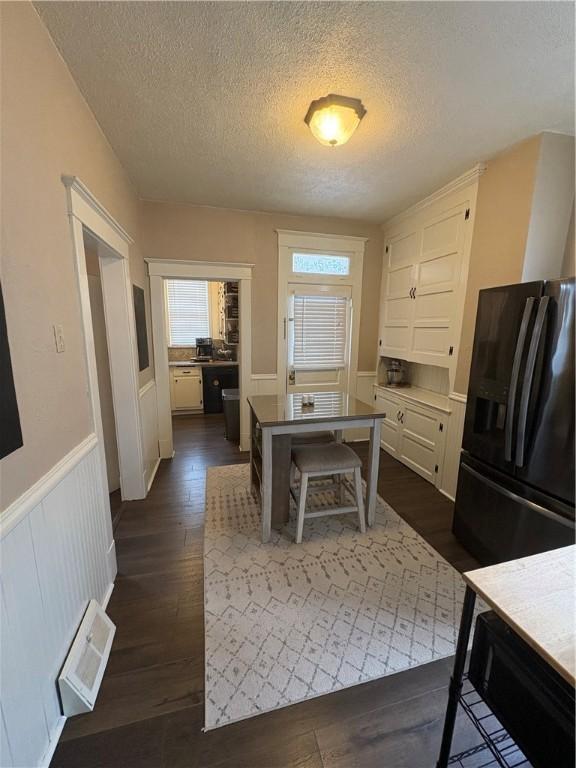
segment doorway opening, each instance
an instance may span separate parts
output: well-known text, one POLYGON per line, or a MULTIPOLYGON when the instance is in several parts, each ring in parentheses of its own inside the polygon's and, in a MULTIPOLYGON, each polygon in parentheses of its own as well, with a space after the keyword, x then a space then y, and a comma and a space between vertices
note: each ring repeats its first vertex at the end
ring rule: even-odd
MULTIPOLYGON (((181 261, 170 261, 166 259, 146 259, 150 280, 155 376, 157 391, 160 458, 172 458, 174 452, 170 382, 171 377, 168 341, 170 337, 169 320, 167 308, 167 284, 171 281, 196 281, 229 285, 229 290, 224 289, 226 304, 232 308, 226 315, 228 321, 224 330, 225 335, 222 351, 236 356, 236 361, 215 358, 213 337, 197 337, 202 338, 212 338, 212 363, 237 368, 240 423, 240 450, 248 450, 250 437, 249 414, 247 399, 250 393, 251 377, 251 282, 253 265, 240 263, 181 261), (233 317, 235 309, 237 316, 233 317)), ((211 382, 218 390, 235 387, 223 387, 221 382, 206 378, 206 387, 211 382)), ((202 377, 202 411, 204 408, 204 371, 202 377)), ((180 366, 185 370, 192 370, 192 366, 180 366)), ((201 345, 196 345, 196 358, 198 350, 201 345)))
POLYGON ((76 176, 63 176, 62 181, 66 189, 74 257, 77 275, 88 382, 88 393, 91 406, 93 428, 98 444, 103 509, 107 510, 109 525, 110 547, 109 552, 111 572, 116 570, 110 511, 109 489, 92 314, 85 248, 85 241, 96 254, 100 275, 106 341, 108 354, 122 501, 145 498, 147 491, 138 379, 138 359, 134 305, 134 296, 129 267, 129 250, 132 239, 76 176))
POLYGON ((217 439, 227 440, 238 448, 240 440, 239 382, 240 378, 240 314, 238 281, 195 280, 185 279, 164 279, 164 292, 171 409, 174 430, 177 419, 180 432, 185 427, 195 433, 209 428, 217 439))

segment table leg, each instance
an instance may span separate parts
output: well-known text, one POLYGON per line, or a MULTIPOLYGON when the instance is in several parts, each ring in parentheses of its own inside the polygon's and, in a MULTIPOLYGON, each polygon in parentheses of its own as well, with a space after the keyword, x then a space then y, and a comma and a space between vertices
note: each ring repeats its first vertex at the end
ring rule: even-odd
POLYGON ((261 489, 262 511, 262 540, 264 544, 269 541, 271 530, 272 498, 272 435, 270 429, 262 427, 262 468, 261 489))
POLYGON ((462 682, 476 598, 475 592, 467 585, 465 593, 453 670, 449 687, 449 696, 447 705, 440 752, 436 768, 447 768, 451 747, 460 694, 462 687, 462 682))
POLYGON ((370 431, 370 441, 367 482, 367 488, 366 511, 367 523, 370 527, 374 525, 376 505, 380 452, 380 419, 374 421, 370 431))

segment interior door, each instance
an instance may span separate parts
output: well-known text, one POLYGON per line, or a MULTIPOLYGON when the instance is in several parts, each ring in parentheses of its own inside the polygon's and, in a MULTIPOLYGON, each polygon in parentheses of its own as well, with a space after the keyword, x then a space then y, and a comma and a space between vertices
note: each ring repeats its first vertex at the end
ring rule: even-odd
POLYGON ((412 291, 413 315, 412 337, 410 343, 411 359, 426 364, 446 366, 449 362, 450 348, 453 344, 452 329, 456 304, 455 295, 459 281, 463 254, 466 208, 462 205, 449 210, 427 222, 423 227, 421 252, 415 272, 414 287, 412 291))
POLYGON ((348 390, 349 380, 350 345, 352 311, 351 288, 347 286, 304 284, 297 283, 288 285, 287 372, 286 389, 288 393, 303 392, 343 392, 348 390))

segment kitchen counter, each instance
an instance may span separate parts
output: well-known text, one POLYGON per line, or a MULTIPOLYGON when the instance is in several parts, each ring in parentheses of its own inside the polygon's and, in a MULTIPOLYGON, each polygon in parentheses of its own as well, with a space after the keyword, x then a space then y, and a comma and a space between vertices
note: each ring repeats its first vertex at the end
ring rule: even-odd
POLYGON ((374 387, 418 404, 422 404, 447 413, 451 412, 450 402, 448 396, 437 393, 433 391, 411 386, 396 387, 384 385, 375 384, 374 387))
POLYGON ((215 366, 238 366, 238 361, 213 360, 215 361, 205 361, 199 362, 195 361, 191 362, 181 361, 169 361, 169 367, 191 368, 192 367, 215 366))

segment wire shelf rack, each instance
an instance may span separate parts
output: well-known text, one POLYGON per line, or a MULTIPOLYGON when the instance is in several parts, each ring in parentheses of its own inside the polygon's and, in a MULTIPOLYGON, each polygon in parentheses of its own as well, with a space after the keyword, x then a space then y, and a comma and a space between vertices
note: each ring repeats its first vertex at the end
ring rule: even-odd
POLYGON ((482 738, 482 743, 452 756, 448 764, 456 768, 532 768, 530 763, 475 689, 466 676, 464 676, 462 692, 460 696, 460 704, 482 738))

